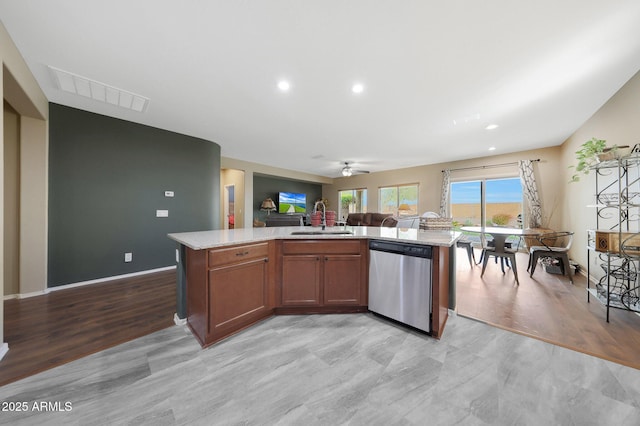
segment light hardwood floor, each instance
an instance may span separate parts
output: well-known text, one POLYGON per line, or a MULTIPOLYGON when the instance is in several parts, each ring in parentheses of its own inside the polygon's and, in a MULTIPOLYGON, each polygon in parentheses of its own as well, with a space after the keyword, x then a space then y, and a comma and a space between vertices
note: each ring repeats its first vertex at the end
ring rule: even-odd
POLYGON ((490 261, 483 277, 480 277, 481 266, 470 267, 464 251, 458 248, 456 269, 457 287, 457 310, 460 315, 555 344, 567 348, 640 369, 640 316, 632 312, 616 309, 610 310, 610 323, 606 322, 605 307, 593 298, 587 304, 586 277, 579 274, 574 276, 573 285, 562 275, 549 274, 539 266, 531 279, 526 271, 528 257, 527 253, 517 253, 517 263, 520 286, 515 283, 513 272, 508 269, 504 275, 498 265, 490 261))

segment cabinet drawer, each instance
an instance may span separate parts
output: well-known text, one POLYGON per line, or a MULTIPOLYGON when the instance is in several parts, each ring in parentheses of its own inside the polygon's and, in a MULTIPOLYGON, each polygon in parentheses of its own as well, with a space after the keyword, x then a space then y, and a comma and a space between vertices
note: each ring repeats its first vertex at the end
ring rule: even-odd
POLYGON ((360 240, 304 240, 302 241, 284 241, 282 247, 282 251, 284 255, 295 254, 360 254, 360 240))
POLYGON ((240 262, 250 259, 261 257, 268 257, 268 243, 264 243, 252 244, 209 250, 208 255, 208 264, 209 268, 240 262))

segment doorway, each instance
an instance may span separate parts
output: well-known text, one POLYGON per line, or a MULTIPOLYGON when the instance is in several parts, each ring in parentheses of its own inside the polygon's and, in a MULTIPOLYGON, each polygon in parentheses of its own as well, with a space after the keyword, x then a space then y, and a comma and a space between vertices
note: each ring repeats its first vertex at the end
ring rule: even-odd
POLYGON ((223 206, 224 212, 224 218, 223 229, 234 229, 235 225, 235 184, 230 184, 228 185, 224 185, 224 199, 223 206))

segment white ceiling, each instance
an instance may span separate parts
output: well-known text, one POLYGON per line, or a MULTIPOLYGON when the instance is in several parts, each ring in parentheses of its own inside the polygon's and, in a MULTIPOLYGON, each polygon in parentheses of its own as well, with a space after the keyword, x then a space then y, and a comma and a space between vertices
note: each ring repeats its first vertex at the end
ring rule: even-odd
POLYGON ((501 0, 256 0, 252 1, 98 0, 0 0, 0 18, 50 101, 217 142, 221 147, 223 156, 325 176, 339 176, 343 161, 351 161, 356 169, 377 171, 464 159, 561 144, 640 69, 640 0, 547 0, 525 1, 501 0), (142 114, 59 90, 49 70, 49 65, 149 98, 147 109, 142 114), (285 94, 276 87, 281 79, 289 79, 292 88, 285 94), (359 96, 350 91, 355 81, 366 87, 359 96), (494 130, 484 130, 491 122, 501 126, 494 130))

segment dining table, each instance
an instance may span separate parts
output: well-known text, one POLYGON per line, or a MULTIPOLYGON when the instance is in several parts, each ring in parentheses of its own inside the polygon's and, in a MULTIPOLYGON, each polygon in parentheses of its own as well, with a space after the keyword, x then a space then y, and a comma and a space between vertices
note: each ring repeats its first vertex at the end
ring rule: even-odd
MULTIPOLYGON (((505 273, 503 260, 511 261, 516 283, 519 283, 517 272, 517 267, 516 263, 515 252, 505 250, 506 241, 509 236, 516 236, 520 237, 528 235, 533 235, 531 231, 520 228, 516 228, 495 226, 461 226, 460 231, 478 233, 482 235, 487 234, 491 235, 493 239, 491 251, 491 255, 501 258, 501 268, 503 273, 505 273)), ((487 263, 487 253, 483 251, 483 265, 481 275, 483 277, 487 263)))
POLYGON ((463 226, 459 229, 462 231, 484 234, 490 234, 493 238, 493 243, 495 246, 494 250, 497 252, 505 252, 506 239, 510 236, 516 236, 520 237, 528 235, 532 235, 531 231, 520 228, 505 227, 497 226, 463 226))

